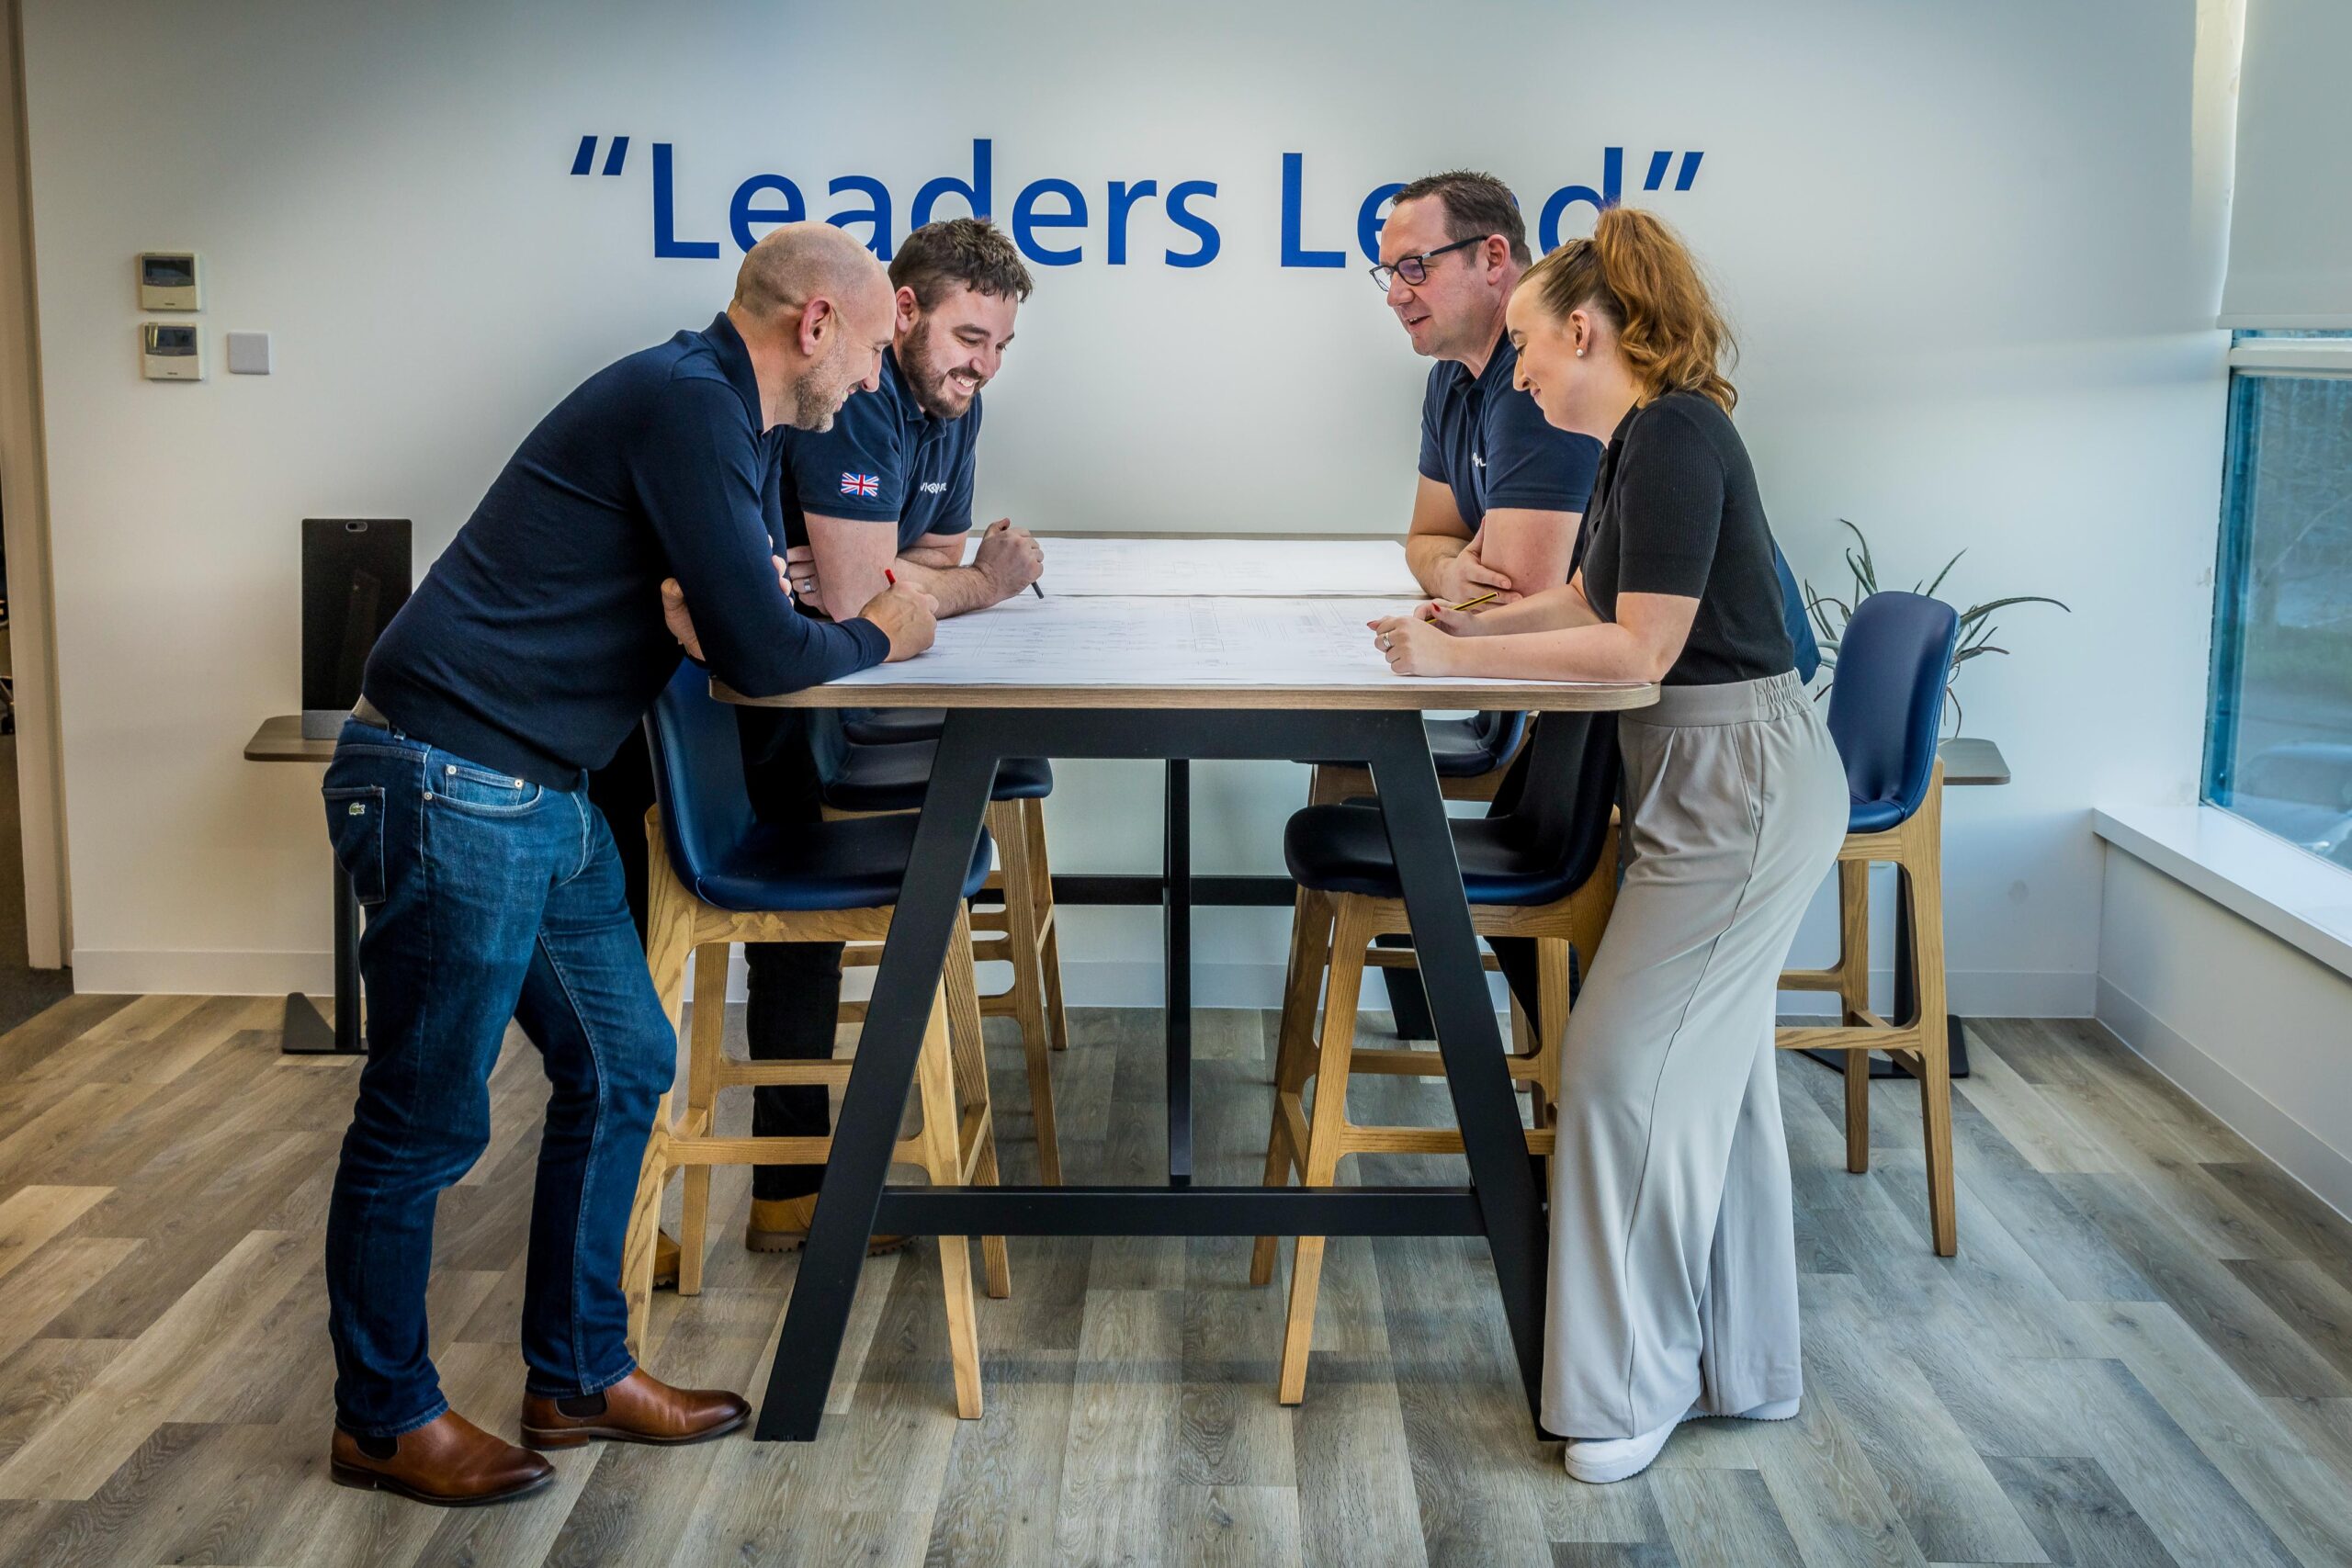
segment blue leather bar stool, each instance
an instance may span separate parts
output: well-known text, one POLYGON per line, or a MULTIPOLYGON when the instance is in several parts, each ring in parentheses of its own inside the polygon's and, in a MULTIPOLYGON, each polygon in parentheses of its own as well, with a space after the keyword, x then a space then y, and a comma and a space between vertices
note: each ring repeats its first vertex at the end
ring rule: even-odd
MULTIPOLYGON (((1275 1106, 1265 1170, 1266 1185, 1282 1185, 1295 1168, 1308 1188, 1331 1185, 1340 1157, 1352 1153, 1461 1153, 1459 1129, 1359 1124, 1347 1118, 1346 1091, 1351 1073, 1442 1077, 1442 1059, 1434 1050, 1355 1048, 1356 1009, 1368 948, 1380 935, 1409 931, 1385 825, 1376 805, 1313 805, 1293 816, 1284 834, 1285 863, 1304 892, 1309 932, 1321 933, 1287 979, 1277 1057, 1275 1106), (1318 1043, 1314 1037, 1316 994, 1325 964, 1329 983, 1318 1043), (1309 1079, 1317 1084, 1311 1109, 1304 1098, 1309 1079)), ((1449 821, 1476 933, 1534 939, 1537 955, 1539 1030, 1510 1060, 1510 1074, 1533 1093, 1532 1152, 1550 1153, 1562 1043, 1569 1016, 1570 950, 1590 962, 1616 898, 1617 865, 1613 810, 1618 792, 1619 761, 1614 716, 1555 712, 1533 725, 1525 787, 1509 814, 1449 821)), ((1278 1397, 1285 1404, 1301 1401, 1311 1341, 1324 1241, 1303 1235, 1295 1243, 1278 1397)), ((1252 1284, 1272 1281, 1275 1238, 1261 1236, 1252 1261, 1252 1284)))
POLYGON ((885 744, 912 740, 936 740, 942 733, 945 717, 943 710, 909 708, 842 709, 842 731, 847 739, 858 745, 885 744))
POLYGON ((1849 835, 1839 852, 1840 953, 1830 968, 1783 972, 1782 988, 1835 992, 1843 1016, 1838 1027, 1783 1027, 1776 1041, 1782 1049, 1845 1051, 1848 1168, 1858 1174, 1869 1168, 1869 1052, 1884 1050, 1920 1084, 1933 1248, 1941 1257, 1957 1251, 1940 860, 1941 767, 1937 750, 1947 681, 1959 634, 1958 615, 1951 605, 1913 592, 1876 593, 1856 606, 1838 646, 1826 719, 1848 773, 1850 799, 1849 835), (1897 866, 1897 890, 1908 904, 1917 1017, 1890 1022, 1871 1010, 1869 995, 1869 871, 1874 862, 1897 866))
MULTIPOLYGON (((975 961, 1006 961, 1013 975, 1010 988, 980 998, 982 1014, 1014 1018, 1023 1040, 1036 1141, 1040 1180, 1060 1185, 1061 1174, 1050 1071, 1050 1053, 1069 1045, 1058 956, 1057 925, 1046 850, 1042 803, 1053 786, 1051 766, 1043 759, 1008 759, 1000 764, 987 816, 1001 867, 985 884, 1001 904, 971 911, 975 961)), ((860 745, 848 739, 851 724, 824 709, 812 715, 812 737, 826 813, 846 817, 915 811, 920 807, 936 754, 935 739, 860 745)), ((859 967, 878 962, 879 948, 866 944, 845 950, 844 964, 859 967)), ((863 1019, 864 1002, 843 1002, 843 1020, 863 1019)))
MULTIPOLYGON (((718 1090, 744 1085, 845 1085, 848 1061, 749 1062, 729 1057, 722 1048, 729 954, 734 942, 868 942, 885 937, 911 850, 917 819, 908 815, 783 827, 756 820, 746 788, 734 714, 707 694, 706 672, 684 663, 646 719, 657 805, 649 814, 648 966, 674 1028, 680 1021, 687 956, 698 955, 684 1111, 673 1118, 670 1094, 663 1095, 644 1160, 624 1259, 633 1343, 642 1346, 662 1197, 670 1170, 684 1171, 679 1292, 689 1296, 700 1291, 712 1165, 820 1163, 830 1156, 831 1138, 719 1136, 715 1126, 718 1090)), ((960 909, 915 1077, 922 1129, 898 1144, 895 1159, 922 1168, 935 1185, 996 1184, 998 1170, 967 924, 960 909)), ((978 1418, 982 1399, 967 1238, 939 1237, 958 1416, 978 1418)), ((1009 1271, 1002 1237, 986 1237, 981 1249, 989 1296, 1009 1294, 1009 1271)), ((982 832, 964 885, 967 897, 985 881, 991 846, 982 832)))

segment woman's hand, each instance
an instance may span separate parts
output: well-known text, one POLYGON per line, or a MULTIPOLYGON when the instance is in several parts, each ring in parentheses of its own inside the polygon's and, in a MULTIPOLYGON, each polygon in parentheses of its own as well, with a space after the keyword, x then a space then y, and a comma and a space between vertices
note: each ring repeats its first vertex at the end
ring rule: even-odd
POLYGON ((1414 618, 1435 626, 1449 634, 1457 637, 1490 635, 1496 628, 1484 623, 1484 616, 1477 611, 1455 609, 1440 601, 1428 601, 1416 608, 1414 618))
POLYGON ((1438 625, 1418 614, 1383 618, 1367 623, 1374 634, 1374 645, 1383 654, 1394 673, 1411 676, 1437 676, 1453 672, 1455 654, 1454 638, 1438 625))

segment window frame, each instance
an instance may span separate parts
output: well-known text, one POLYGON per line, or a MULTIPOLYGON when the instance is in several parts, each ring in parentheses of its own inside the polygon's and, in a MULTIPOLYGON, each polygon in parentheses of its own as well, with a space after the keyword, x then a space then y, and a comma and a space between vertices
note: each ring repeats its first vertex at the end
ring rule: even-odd
MULTIPOLYGON (((2261 385, 2268 379, 2352 379, 2352 331, 2240 331, 2234 333, 2229 355, 2222 491, 2199 797, 2200 805, 2267 834, 2271 829, 2221 797, 2233 792, 2246 637, 2247 575, 2252 557, 2254 477, 2261 434, 2261 385)), ((2290 846, 2323 865, 2329 860, 2298 843, 2290 846)))

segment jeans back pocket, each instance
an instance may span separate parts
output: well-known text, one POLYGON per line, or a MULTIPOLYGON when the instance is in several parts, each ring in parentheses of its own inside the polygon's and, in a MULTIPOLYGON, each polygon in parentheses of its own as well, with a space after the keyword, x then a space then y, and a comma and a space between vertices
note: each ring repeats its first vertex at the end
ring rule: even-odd
POLYGON ((330 836, 338 864, 351 881, 356 898, 364 907, 381 903, 386 896, 383 836, 385 791, 381 785, 324 788, 322 793, 330 836))

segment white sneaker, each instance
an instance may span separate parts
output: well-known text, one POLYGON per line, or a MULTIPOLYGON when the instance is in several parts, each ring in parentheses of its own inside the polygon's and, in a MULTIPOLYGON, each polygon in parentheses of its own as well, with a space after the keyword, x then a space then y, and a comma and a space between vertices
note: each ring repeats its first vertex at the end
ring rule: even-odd
MULTIPOLYGON (((1800 1414, 1801 1400, 1793 1399, 1768 1403, 1742 1412, 1731 1413, 1725 1418, 1767 1422, 1787 1421, 1800 1414)), ((1705 1409, 1702 1404, 1696 1404, 1680 1418, 1682 1422, 1713 1418, 1715 1414, 1705 1409)))
POLYGON ((1608 1483, 1629 1478, 1646 1469, 1655 1461, 1679 1422, 1669 1422, 1648 1433, 1624 1439, 1570 1439, 1565 1450, 1565 1466, 1570 1477, 1588 1483, 1608 1483))

